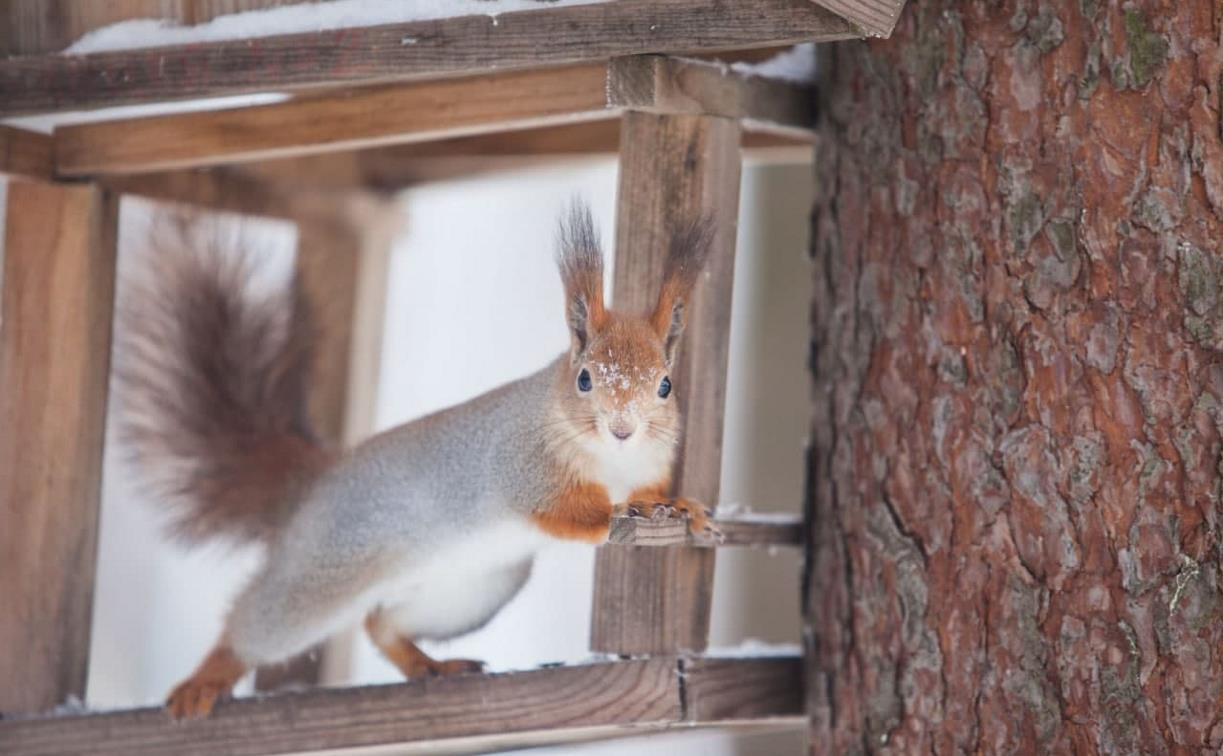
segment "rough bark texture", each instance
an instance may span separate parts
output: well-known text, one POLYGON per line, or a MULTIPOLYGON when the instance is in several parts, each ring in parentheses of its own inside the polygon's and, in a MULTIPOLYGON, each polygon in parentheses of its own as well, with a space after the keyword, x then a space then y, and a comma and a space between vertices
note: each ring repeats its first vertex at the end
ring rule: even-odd
POLYGON ((1223 424, 1223 146, 1220 135, 1222 5, 1204 0, 966 2, 913 0, 891 40, 835 45, 830 53, 817 176, 813 364, 816 386, 808 515, 813 538, 807 584, 810 704, 816 750, 837 753, 1217 753, 1223 742, 1223 618, 1220 567, 1220 441, 1223 424))

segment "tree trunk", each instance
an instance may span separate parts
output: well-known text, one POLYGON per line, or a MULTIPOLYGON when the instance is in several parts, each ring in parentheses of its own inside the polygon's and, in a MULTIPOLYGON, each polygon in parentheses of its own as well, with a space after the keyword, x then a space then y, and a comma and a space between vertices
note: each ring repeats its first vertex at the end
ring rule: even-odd
POLYGON ((913 2, 891 40, 836 45, 828 54, 813 247, 816 283, 812 361, 816 392, 808 503, 812 544, 805 588, 810 658, 810 711, 816 751, 836 753, 1216 753, 1223 745, 1223 617, 1220 570, 1221 430, 1223 426, 1223 145, 1220 134, 1223 6, 1206 0, 1107 2, 913 2))

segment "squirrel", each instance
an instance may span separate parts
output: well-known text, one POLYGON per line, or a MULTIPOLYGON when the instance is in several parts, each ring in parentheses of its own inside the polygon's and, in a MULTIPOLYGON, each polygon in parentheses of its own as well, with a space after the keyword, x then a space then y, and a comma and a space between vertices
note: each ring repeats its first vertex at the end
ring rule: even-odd
POLYGON ((603 257, 590 210, 577 201, 560 220, 556 258, 564 288, 570 348, 539 371, 463 403, 388 430, 342 452, 320 443, 305 417, 314 328, 300 279, 275 296, 254 302, 244 293, 249 261, 194 248, 159 256, 156 285, 134 294, 121 338, 126 359, 119 373, 123 441, 135 462, 170 506, 172 532, 190 544, 223 537, 265 546, 264 562, 233 604, 218 641, 193 673, 170 693, 165 705, 174 719, 206 717, 249 669, 290 659, 361 619, 373 643, 408 679, 481 671, 477 660, 432 660, 414 641, 455 637, 482 627, 524 586, 537 551, 551 539, 605 543, 613 514, 687 517, 692 530, 718 537, 704 505, 670 495, 672 463, 680 429, 672 369, 694 284, 712 246, 713 228, 707 217, 687 224, 671 239, 656 306, 649 315, 615 312, 603 304, 603 257))

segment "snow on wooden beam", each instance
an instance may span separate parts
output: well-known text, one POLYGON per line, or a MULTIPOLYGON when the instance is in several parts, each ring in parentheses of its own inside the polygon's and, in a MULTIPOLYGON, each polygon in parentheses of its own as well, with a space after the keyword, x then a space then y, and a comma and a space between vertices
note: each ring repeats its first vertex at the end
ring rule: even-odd
POLYGON ((53 142, 50 136, 43 134, 10 127, 0 124, 0 176, 12 176, 45 179, 49 179, 53 174, 53 142))
POLYGON ((696 113, 741 118, 757 129, 809 139, 814 118, 812 89, 800 85, 733 73, 719 64, 651 56, 600 63, 386 86, 257 106, 80 124, 55 130, 58 174, 76 176, 159 171, 420 142, 613 118, 626 109, 665 113, 696 113))
POLYGON ((236 756, 394 745, 397 753, 459 745, 481 751, 634 734, 676 727, 745 723, 790 725, 802 721, 801 660, 796 657, 689 659, 662 657, 539 669, 518 673, 431 679, 401 684, 339 689, 324 689, 223 702, 206 720, 173 722, 161 708, 0 720, 0 752, 29 754, 78 753, 128 755, 173 753, 179 756, 225 752, 236 756))
POLYGON ((858 27, 868 36, 885 38, 890 37, 905 4, 906 0, 813 0, 814 3, 835 13, 858 27))
POLYGON ((861 36, 856 26, 815 4, 785 0, 760 0, 750 3, 715 0, 617 0, 609 2, 505 13, 495 16, 479 15, 164 47, 73 56, 43 54, 0 59, 0 115, 17 115, 235 94, 419 79, 604 60, 617 56, 661 52, 700 53, 861 36))
POLYGON ((703 535, 690 533, 687 520, 678 518, 654 519, 643 517, 617 517, 613 519, 608 542, 615 544, 642 546, 673 546, 677 545, 709 547, 720 546, 796 546, 802 544, 802 525, 800 517, 746 517, 715 520, 715 525, 722 534, 721 542, 703 535))

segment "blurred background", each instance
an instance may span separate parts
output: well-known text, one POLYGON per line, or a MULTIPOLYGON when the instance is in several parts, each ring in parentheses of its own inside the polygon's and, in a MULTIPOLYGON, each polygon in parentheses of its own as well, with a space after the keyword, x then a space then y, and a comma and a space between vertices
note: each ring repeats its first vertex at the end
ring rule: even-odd
MULTIPOLYGON (((567 346, 560 285, 552 260, 555 218, 572 195, 588 199, 601 228, 609 268, 613 264, 617 165, 612 156, 494 172, 412 188, 398 198, 405 220, 390 253, 380 366, 352 388, 355 401, 368 409, 364 436, 459 402, 537 369, 567 346)), ((803 459, 809 400, 805 360, 811 277, 807 264, 808 214, 813 202, 809 149, 792 156, 746 162, 742 182, 720 505, 740 505, 759 512, 798 512, 803 488, 803 459)), ((215 547, 186 552, 160 537, 157 502, 145 500, 114 438, 114 412, 109 422, 87 706, 108 708, 159 703, 174 684, 190 672, 218 636, 228 604, 257 562, 258 553, 215 547)), ((589 659, 588 645, 594 550, 588 546, 559 544, 542 553, 527 587, 488 627, 466 638, 426 647, 431 654, 483 658, 494 671, 589 659)), ((718 556, 711 636, 714 649, 767 644, 798 649, 800 551, 723 549, 718 556)), ((624 741, 532 751, 538 753, 742 754, 802 752, 803 733, 733 736, 706 730, 624 741)), ((238 237, 264 260, 262 285, 279 286, 292 268, 297 231, 292 223, 222 216, 238 237)), ((401 678, 355 631, 328 648, 323 681, 334 685, 394 682, 401 678)), ((121 212, 119 298, 147 255, 148 227, 159 205, 126 197, 121 212)))

